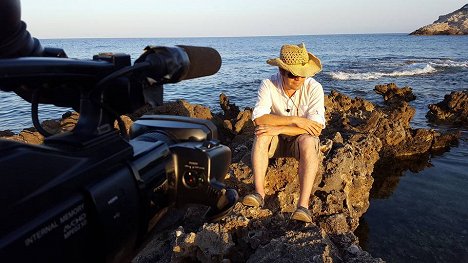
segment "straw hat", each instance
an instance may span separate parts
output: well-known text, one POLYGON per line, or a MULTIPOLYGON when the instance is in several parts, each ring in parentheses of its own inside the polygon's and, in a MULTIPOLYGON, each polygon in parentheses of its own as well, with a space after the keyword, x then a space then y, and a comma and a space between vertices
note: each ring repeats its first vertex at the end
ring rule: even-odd
POLYGON ((286 44, 281 47, 280 56, 279 58, 270 59, 266 61, 270 65, 277 66, 297 76, 306 77, 312 76, 321 71, 322 67, 320 60, 315 56, 311 53, 307 52, 305 45, 302 43, 298 45, 290 45, 286 44))

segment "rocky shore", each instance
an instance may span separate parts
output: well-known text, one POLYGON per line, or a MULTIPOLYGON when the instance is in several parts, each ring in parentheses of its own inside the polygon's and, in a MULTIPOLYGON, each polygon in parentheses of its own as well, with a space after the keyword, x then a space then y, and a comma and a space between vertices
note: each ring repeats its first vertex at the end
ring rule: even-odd
MULTIPOLYGON (((458 143, 459 133, 441 133, 431 129, 413 129, 409 124, 416 110, 406 102, 415 99, 409 87, 399 88, 393 83, 376 86, 375 91, 386 99, 382 107, 361 98, 352 98, 333 90, 325 99, 327 126, 321 135, 323 157, 315 184, 316 190, 311 199, 311 209, 315 223, 306 224, 288 220, 298 201, 299 183, 297 173, 298 162, 291 158, 281 158, 270 161, 266 178, 266 206, 262 208, 250 208, 238 203, 230 215, 217 223, 205 223, 202 217, 206 207, 189 207, 182 211, 171 209, 153 232, 144 247, 135 258, 133 262, 183 262, 190 261, 213 262, 384 262, 379 258, 375 258, 360 247, 358 238, 353 233, 358 226, 360 217, 367 211, 374 181, 373 173, 377 167, 393 167, 394 163, 407 161, 424 163, 432 152, 445 151, 458 143)), ((193 105, 183 100, 167 103, 161 107, 143 109, 133 115, 124 117, 127 129, 141 114, 171 114, 212 120, 218 127, 221 141, 232 149, 233 157, 229 173, 226 177, 226 184, 238 190, 240 197, 253 191, 250 157, 254 128, 251 118, 252 110, 248 108, 241 110, 222 93, 219 101, 223 112, 214 114, 205 106, 193 105)), ((17 134, 6 132, 0 133, 5 138, 40 144, 42 137, 30 129, 17 134)), ((71 129, 78 114, 71 114, 64 119, 46 124, 47 129, 57 132, 71 129)))
POLYGON ((468 3, 461 8, 451 13, 444 15, 439 16, 439 19, 435 21, 431 24, 424 26, 409 34, 412 35, 468 35, 468 3))
POLYGON ((461 91, 455 91, 445 96, 443 101, 435 104, 431 104, 428 106, 429 110, 426 116, 431 122, 436 123, 440 123, 453 125, 458 126, 468 126, 468 89, 461 91))

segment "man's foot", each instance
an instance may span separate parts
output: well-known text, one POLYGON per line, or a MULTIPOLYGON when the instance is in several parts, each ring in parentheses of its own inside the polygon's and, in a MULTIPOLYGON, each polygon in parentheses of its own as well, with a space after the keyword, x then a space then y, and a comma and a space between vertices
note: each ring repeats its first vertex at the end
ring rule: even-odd
POLYGON ((292 217, 292 219, 305 222, 307 223, 311 223, 312 221, 312 217, 310 211, 306 208, 302 206, 299 206, 293 214, 292 217))
POLYGON ((258 193, 253 193, 255 194, 249 194, 244 197, 242 201, 243 204, 247 206, 256 207, 263 207, 264 203, 264 200, 262 196, 258 193))

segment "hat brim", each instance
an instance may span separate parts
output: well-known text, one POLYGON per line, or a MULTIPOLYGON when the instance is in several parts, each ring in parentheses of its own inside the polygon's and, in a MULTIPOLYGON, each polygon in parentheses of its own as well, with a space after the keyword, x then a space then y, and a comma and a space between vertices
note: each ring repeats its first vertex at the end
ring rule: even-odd
POLYGON ((322 70, 322 65, 320 60, 315 56, 309 52, 308 51, 309 62, 303 65, 289 65, 283 62, 280 58, 276 58, 267 60, 268 65, 277 66, 287 71, 288 71, 297 76, 305 77, 309 77, 313 76, 322 70))

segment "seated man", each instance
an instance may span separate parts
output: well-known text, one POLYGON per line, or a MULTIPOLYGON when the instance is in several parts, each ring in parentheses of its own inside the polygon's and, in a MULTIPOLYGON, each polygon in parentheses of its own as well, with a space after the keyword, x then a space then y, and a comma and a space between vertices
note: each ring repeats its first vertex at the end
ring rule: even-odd
POLYGON ((322 67, 319 59, 307 51, 303 43, 299 45, 283 45, 280 52, 280 57, 268 60, 267 63, 274 66, 278 66, 279 72, 268 79, 263 80, 259 88, 258 95, 252 118, 256 126, 255 137, 252 152, 252 166, 256 193, 250 194, 244 197, 243 204, 249 206, 260 207, 264 205, 265 194, 264 189, 264 180, 268 164, 268 159, 274 157, 294 157, 299 160, 300 195, 297 210, 292 214, 293 219, 306 222, 312 222, 311 214, 308 208, 313 185, 318 168, 320 151, 319 146, 320 142, 318 137, 325 125, 324 93, 321 84, 311 77, 320 72, 322 67))

